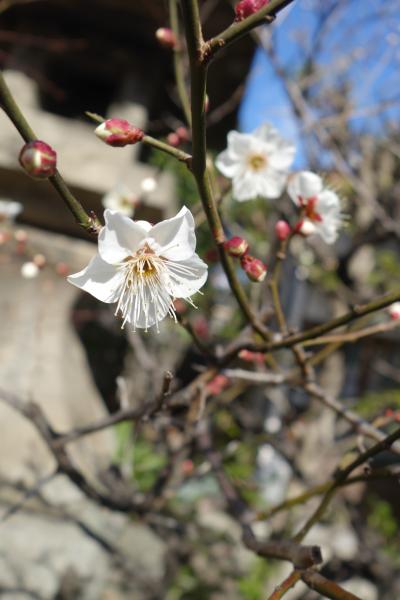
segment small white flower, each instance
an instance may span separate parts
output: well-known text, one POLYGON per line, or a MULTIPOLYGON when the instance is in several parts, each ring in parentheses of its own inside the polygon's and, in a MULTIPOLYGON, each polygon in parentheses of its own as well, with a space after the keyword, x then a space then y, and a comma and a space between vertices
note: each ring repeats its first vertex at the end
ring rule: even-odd
POLYGON ((128 187, 123 184, 118 184, 115 188, 110 191, 103 197, 102 201, 103 207, 113 210, 118 211, 127 216, 132 218, 136 206, 138 202, 138 198, 128 187))
POLYGON ((324 187, 321 177, 309 171, 303 171, 290 176, 288 187, 288 192, 293 201, 303 211, 303 218, 299 230, 305 235, 318 234, 329 244, 334 243, 338 235, 338 231, 342 224, 343 220, 341 209, 340 200, 336 193, 331 190, 324 187))
POLYGON ((39 273, 39 267, 33 262, 26 262, 22 265, 21 270, 21 274, 23 278, 28 279, 32 279, 36 277, 39 273))
POLYGON ((157 186, 157 181, 152 177, 148 177, 144 179, 143 179, 140 184, 142 192, 146 193, 150 193, 156 190, 157 186))
POLYGON ((104 214, 105 226, 101 229, 98 240, 98 253, 84 270, 68 277, 68 281, 106 303, 117 303, 116 312, 122 319, 122 328, 129 322, 134 328, 147 328, 157 324, 168 314, 175 318, 173 302, 174 298, 186 298, 191 303, 191 296, 203 286, 207 278, 207 265, 195 254, 196 241, 193 216, 187 208, 183 207, 177 215, 153 226, 145 221, 133 221, 120 213, 107 209, 104 214))
POLYGON ((285 185, 289 167, 293 161, 295 150, 295 146, 281 138, 277 130, 267 123, 259 127, 251 134, 234 131, 229 132, 227 149, 218 155, 216 162, 216 166, 225 177, 232 179, 233 195, 238 201, 245 201, 260 196, 273 199, 279 197, 285 185))
POLYGON ((22 204, 16 201, 0 200, 0 220, 6 219, 12 221, 20 214, 23 208, 22 204))

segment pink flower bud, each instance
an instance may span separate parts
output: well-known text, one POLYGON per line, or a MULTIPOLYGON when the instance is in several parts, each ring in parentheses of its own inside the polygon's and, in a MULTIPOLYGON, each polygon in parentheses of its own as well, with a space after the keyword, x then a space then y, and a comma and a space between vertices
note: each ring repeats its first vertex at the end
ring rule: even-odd
POLYGON ((175 49, 177 41, 174 32, 169 28, 160 28, 156 31, 155 35, 160 45, 166 48, 175 49))
POLYGON ((387 311, 389 315, 392 320, 396 320, 400 319, 400 303, 399 301, 393 303, 387 307, 387 311))
POLYGON ((290 226, 287 222, 283 220, 279 220, 275 225, 275 232, 279 240, 283 241, 287 239, 291 232, 291 230, 290 226))
POLYGON ((249 255, 244 255, 241 259, 241 265, 250 280, 256 282, 261 282, 265 279, 267 272, 267 268, 265 264, 260 260, 249 255))
POLYGON ((135 144, 143 139, 144 133, 142 130, 136 127, 124 119, 113 118, 105 121, 98 126, 95 130, 95 134, 103 141, 107 144, 113 147, 122 147, 135 144))
POLYGON ((239 236, 235 236, 230 239, 224 243, 224 247, 230 256, 237 257, 241 257, 245 255, 248 250, 249 246, 248 242, 239 236))
POLYGON ((176 133, 179 137, 182 142, 188 142, 190 138, 189 132, 187 128, 182 126, 181 126, 176 129, 176 133))
POLYGON ((265 362, 265 358, 263 353, 259 352, 254 352, 244 349, 238 353, 239 358, 246 362, 251 362, 259 364, 263 364, 265 362))
POLYGON ((235 7, 235 15, 236 13, 235 21, 241 21, 251 15, 257 12, 264 6, 268 4, 269 0, 241 0, 235 7))
POLYGON ((168 144, 169 144, 174 147, 178 147, 180 145, 181 141, 180 137, 179 136, 176 132, 172 132, 168 134, 167 139, 168 144))
POLYGON ((36 140, 36 141, 25 144, 21 150, 19 157, 19 162, 24 169, 31 177, 39 179, 45 179, 54 175, 56 170, 57 157, 56 153, 49 145, 42 141, 36 140))
POLYGON ((229 379, 224 375, 217 375, 208 383, 206 387, 208 394, 212 396, 216 396, 220 394, 223 390, 229 387, 230 383, 229 379))

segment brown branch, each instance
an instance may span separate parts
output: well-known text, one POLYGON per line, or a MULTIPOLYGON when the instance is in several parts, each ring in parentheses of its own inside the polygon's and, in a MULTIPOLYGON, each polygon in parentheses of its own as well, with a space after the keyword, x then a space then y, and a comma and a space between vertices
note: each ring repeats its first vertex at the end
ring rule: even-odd
POLYGON ((273 593, 269 596, 268 600, 279 600, 285 595, 287 591, 294 587, 301 577, 302 572, 298 570, 294 570, 280 585, 276 587, 273 593))
POLYGON ((380 442, 361 454, 345 468, 337 470, 333 476, 334 481, 325 493, 318 507, 304 525, 298 533, 294 536, 293 540, 300 543, 304 538, 313 525, 317 523, 322 517, 329 505, 337 490, 340 486, 356 468, 372 458, 384 450, 390 449, 394 442, 400 438, 400 428, 380 442))
MULTIPOLYGON (((363 419, 356 413, 345 407, 335 398, 325 391, 315 383, 307 383, 304 388, 310 395, 320 400, 323 404, 336 412, 340 416, 352 425, 353 428, 358 432, 377 441, 382 441, 386 439, 386 434, 375 427, 363 419)), ((400 453, 400 443, 394 443, 392 448, 396 453, 400 453)))
POLYGON ((323 596, 332 600, 362 600, 361 598, 345 590, 335 583, 329 580, 316 571, 309 570, 302 573, 302 580, 312 589, 322 594, 323 596))

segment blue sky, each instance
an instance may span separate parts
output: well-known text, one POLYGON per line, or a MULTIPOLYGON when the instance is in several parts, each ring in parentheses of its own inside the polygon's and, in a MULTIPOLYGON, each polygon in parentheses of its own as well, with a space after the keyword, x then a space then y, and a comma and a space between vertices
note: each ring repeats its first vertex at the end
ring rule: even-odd
MULTIPOLYGON (((320 29, 316 16, 316 7, 335 5, 336 9, 323 36, 322 50, 318 54, 318 63, 321 68, 321 80, 326 86, 335 85, 335 77, 341 77, 339 72, 341 65, 350 76, 352 87, 351 95, 356 115, 350 122, 350 127, 380 131, 383 117, 373 110, 381 100, 400 98, 400 0, 371 0, 367 1, 355 0, 318 0, 295 0, 295 2, 283 11, 269 30, 273 29, 274 43, 277 55, 284 66, 295 73, 302 65, 304 53, 309 49, 320 29)), ((249 132, 265 121, 270 121, 280 130, 283 136, 294 141, 299 148, 295 166, 300 167, 304 165, 300 134, 283 86, 275 74, 265 51, 259 47, 254 57, 239 115, 239 129, 249 132)), ((399 106, 389 105, 383 113, 398 125, 400 113, 399 106)))

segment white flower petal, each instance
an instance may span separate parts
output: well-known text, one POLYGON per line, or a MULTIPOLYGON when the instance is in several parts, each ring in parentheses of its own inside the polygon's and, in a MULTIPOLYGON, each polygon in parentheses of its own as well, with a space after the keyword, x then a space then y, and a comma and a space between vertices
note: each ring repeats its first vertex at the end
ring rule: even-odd
POLYGON ((190 258, 184 261, 176 262, 168 261, 167 265, 169 276, 168 288, 171 295, 175 298, 186 298, 191 296, 198 291, 206 282, 208 274, 208 265, 195 254, 190 258))
POLYGON ((279 170, 287 170, 291 165, 293 161, 295 153, 295 146, 288 142, 282 141, 277 150, 269 155, 268 163, 270 167, 279 170))
POLYGON ((101 230, 98 239, 98 243, 99 253, 103 260, 111 264, 115 264, 122 261, 136 251, 141 242, 146 235, 146 229, 141 222, 135 222, 118 212, 107 209, 104 214, 105 221, 105 225, 101 230))
POLYGON ((339 198, 336 193, 329 189, 325 189, 318 194, 316 205, 315 207, 317 212, 322 215, 328 212, 340 214, 340 202, 339 198))
POLYGON ((295 174, 290 177, 287 190, 290 196, 296 205, 301 205, 301 200, 305 201, 310 198, 316 196, 322 191, 323 187, 322 179, 317 175, 308 171, 302 171, 295 174))
POLYGON ((228 133, 227 140, 228 150, 232 158, 240 159, 244 155, 248 153, 251 148, 254 141, 254 135, 245 133, 240 133, 236 131, 232 131, 228 133))
POLYGON ((259 193, 258 189, 257 176, 255 177, 253 172, 247 170, 247 171, 241 173, 233 178, 232 186, 233 196, 236 200, 240 201, 244 201, 254 199, 259 193))
POLYGON ((195 250, 196 244, 196 239, 194 229, 195 226, 193 217, 190 211, 184 206, 175 217, 161 222, 154 226, 149 233, 149 237, 152 237, 160 247, 159 254, 168 259, 180 261, 188 258, 192 256, 195 250))
POLYGON ((258 128, 253 131, 252 135, 257 138, 266 142, 271 142, 271 141, 275 142, 276 140, 281 139, 279 134, 277 130, 269 123, 262 123, 258 128))
POLYGON ((262 176, 261 173, 258 177, 258 194, 264 197, 271 199, 277 198, 281 195, 285 185, 287 177, 286 173, 278 171, 272 169, 268 169, 268 172, 262 176))
POLYGON ((225 177, 229 178, 233 178, 241 170, 242 166, 235 155, 234 157, 231 152, 227 149, 220 153, 217 157, 215 163, 217 168, 225 177))
POLYGON ((67 279, 70 283, 84 290, 103 302, 112 303, 118 300, 120 288, 122 284, 123 278, 122 272, 103 260, 98 254, 90 262, 85 269, 78 273, 69 276, 67 279))

